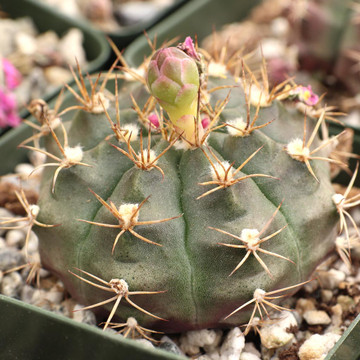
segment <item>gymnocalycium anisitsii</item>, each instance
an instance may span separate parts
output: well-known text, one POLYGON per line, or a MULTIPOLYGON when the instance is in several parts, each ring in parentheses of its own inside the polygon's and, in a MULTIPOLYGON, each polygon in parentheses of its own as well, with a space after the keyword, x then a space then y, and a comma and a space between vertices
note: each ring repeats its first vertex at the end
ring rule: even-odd
POLYGON ((231 75, 225 64, 219 64, 187 38, 182 45, 157 49, 138 69, 123 65, 121 73, 113 74, 114 65, 101 84, 101 76, 86 81, 81 74, 75 75, 79 90, 68 89, 80 103, 70 105, 60 112, 40 111, 38 117, 49 131, 43 134, 46 151, 24 144, 28 148, 46 153, 51 160, 46 164, 41 187, 38 219, 43 224, 62 224, 55 227, 37 227, 42 264, 58 276, 74 298, 107 319, 104 328, 111 326, 115 318, 124 323, 130 316, 147 328, 170 332, 205 328, 228 327, 251 322, 258 310, 263 317, 272 309, 281 310, 275 299, 294 292, 311 277, 316 267, 333 251, 338 229, 338 209, 332 198, 334 194, 329 173, 329 162, 335 162, 327 150, 333 139, 321 140, 317 133, 327 117, 324 110, 317 119, 304 116, 295 106, 296 83, 288 81, 269 90, 265 70, 259 80, 239 56, 231 75))

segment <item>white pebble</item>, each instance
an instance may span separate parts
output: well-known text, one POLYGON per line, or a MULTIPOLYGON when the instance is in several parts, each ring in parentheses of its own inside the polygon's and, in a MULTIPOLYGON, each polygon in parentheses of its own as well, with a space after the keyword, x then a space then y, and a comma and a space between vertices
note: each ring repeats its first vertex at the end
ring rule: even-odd
POLYGON ((335 266, 336 266, 337 269, 342 272, 348 276, 351 275, 351 269, 349 269, 349 267, 341 260, 342 261, 338 261, 335 266))
POLYGON ((32 295, 32 297, 30 301, 30 304, 41 307, 51 309, 47 306, 50 304, 46 301, 45 302, 46 291, 44 290, 39 289, 35 289, 32 295))
POLYGON ((324 311, 320 310, 307 310, 303 315, 304 318, 306 322, 310 325, 327 325, 331 323, 331 319, 328 314, 324 311))
POLYGON ((2 249, 6 248, 7 244, 6 246, 6 242, 4 238, 2 237, 0 237, 0 249, 2 249))
POLYGON ((286 36, 289 30, 289 23, 287 19, 283 17, 279 17, 275 19, 270 23, 272 33, 277 37, 282 37, 286 36))
POLYGON ((319 282, 322 288, 332 290, 337 288, 342 281, 344 281, 346 276, 344 272, 335 269, 331 269, 328 271, 319 271, 318 276, 319 282))
POLYGON ((328 325, 330 326, 326 328, 326 332, 339 333, 341 333, 342 319, 343 312, 342 308, 340 304, 337 304, 331 307, 332 314, 331 319, 331 325, 328 325))
POLYGON ((344 295, 340 295, 337 297, 337 301, 338 303, 341 307, 344 312, 350 311, 356 304, 353 298, 349 296, 344 295))
POLYGON ((44 299, 48 301, 52 304, 60 304, 63 299, 64 294, 63 291, 60 291, 54 287, 47 291, 44 297, 44 299))
POLYGON ((6 234, 5 238, 8 246, 13 247, 20 247, 24 245, 25 238, 24 233, 24 232, 20 230, 15 229, 13 230, 9 230, 6 234))
POLYGON ((341 335, 330 333, 328 333, 323 335, 315 334, 305 341, 300 348, 298 354, 300 360, 323 360, 334 345, 339 339, 341 335))
POLYGON ((312 294, 313 294, 314 291, 318 289, 319 285, 318 281, 314 280, 312 281, 311 281, 303 286, 303 288, 307 293, 312 294))
POLYGON ((264 324, 260 331, 261 335, 261 341, 262 345, 269 349, 279 348, 289 343, 294 338, 294 334, 288 331, 291 327, 295 327, 298 325, 296 319, 292 313, 287 311, 283 311, 279 316, 272 319, 275 320, 264 324))
POLYGON ((216 356, 213 354, 204 354, 206 355, 202 355, 194 359, 199 360, 219 360, 219 356, 217 353, 217 358, 213 358, 216 356))
MULTIPOLYGON (((4 219, 7 218, 13 218, 14 216, 11 212, 4 208, 0 207, 0 218, 4 219)), ((8 231, 5 229, 0 228, 0 236, 2 236, 8 231)))
POLYGON ((20 293, 21 299, 21 300, 27 303, 31 304, 32 302, 33 296, 34 298, 34 293, 36 290, 35 288, 27 284, 25 284, 21 290, 21 295, 20 293))
POLYGON ((36 151, 32 151, 30 152, 29 153, 29 157, 31 162, 35 167, 45 163, 47 157, 48 156, 40 152, 36 151))
POLYGON ((34 166, 30 164, 26 163, 21 163, 16 166, 14 170, 15 170, 15 173, 27 176, 29 176, 32 171, 34 170, 34 166))
POLYGON ((80 310, 84 307, 82 305, 78 304, 77 303, 74 307, 73 311, 73 319, 78 322, 84 323, 92 325, 94 325, 98 322, 96 322, 96 318, 93 312, 89 310, 80 310))
POLYGON ((8 274, 3 277, 1 285, 1 293, 4 295, 11 297, 17 297, 20 290, 22 286, 23 280, 21 276, 18 272, 15 271, 8 274))
POLYGON ((190 355, 194 355, 199 353, 201 347, 206 345, 210 345, 217 339, 217 334, 215 330, 201 329, 203 330, 190 331, 182 335, 180 339, 180 347, 183 352, 190 355))
POLYGON ((59 42, 59 51, 63 56, 64 62, 69 64, 74 67, 77 65, 77 60, 81 67, 86 61, 86 55, 84 49, 82 45, 83 39, 83 33, 78 29, 72 27, 67 33, 59 42))
POLYGON ((222 340, 223 333, 222 330, 218 329, 215 329, 216 336, 214 340, 211 344, 205 344, 203 347, 206 353, 210 353, 214 351, 218 347, 222 340))
POLYGON ((321 298, 324 303, 329 303, 331 300, 333 296, 333 292, 330 290, 326 289, 322 289, 321 292, 321 298))
POLYGON ((246 352, 251 353, 257 356, 257 357, 261 357, 261 354, 252 342, 246 342, 245 345, 243 352, 246 352))
POLYGON ((6 218, 15 216, 12 214, 14 213, 12 213, 8 210, 2 207, 0 207, 0 218, 6 218))
POLYGON ((315 302, 310 299, 302 298, 299 298, 296 303, 296 308, 295 308, 298 314, 302 316, 304 313, 305 312, 309 310, 315 310, 316 308, 315 304, 313 303, 315 302))
POLYGON ((148 340, 144 339, 140 339, 142 338, 138 339, 135 339, 136 342, 147 348, 154 348, 153 344, 148 340))
POLYGON ((23 32, 19 32, 16 36, 15 39, 16 45, 18 49, 22 54, 27 55, 32 55, 36 53, 37 48, 36 43, 36 39, 32 36, 28 34, 23 32))
POLYGON ((234 327, 236 328, 231 329, 227 335, 220 349, 220 359, 223 360, 238 360, 241 353, 245 345, 245 338, 239 327, 234 327))
POLYGON ((242 352, 240 356, 240 359, 238 360, 261 360, 261 358, 253 353, 249 352, 242 352))

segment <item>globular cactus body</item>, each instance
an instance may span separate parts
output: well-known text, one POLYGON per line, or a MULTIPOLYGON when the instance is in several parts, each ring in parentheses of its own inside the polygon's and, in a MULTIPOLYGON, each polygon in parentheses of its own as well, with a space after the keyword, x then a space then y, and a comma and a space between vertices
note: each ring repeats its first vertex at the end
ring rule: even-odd
MULTIPOLYGON (((225 319, 234 310, 251 299, 256 288, 269 291, 297 284, 308 279, 316 267, 333 248, 337 221, 336 209, 330 198, 333 194, 327 163, 314 160, 311 164, 318 181, 310 173, 305 164, 290 157, 284 148, 293 138, 303 137, 303 116, 275 99, 271 105, 260 109, 256 125, 264 124, 274 119, 270 124, 245 136, 235 136, 227 126, 211 132, 204 143, 184 149, 172 147, 155 162, 164 174, 154 167, 145 170, 138 167, 124 154, 103 139, 112 133, 104 113, 90 115, 81 109, 67 125, 70 145, 84 145, 82 162, 93 167, 74 166, 59 173, 53 194, 51 190, 53 170, 45 170, 39 205, 41 210, 38 218, 44 223, 62 224, 54 229, 37 228, 43 264, 61 278, 69 291, 78 301, 90 305, 109 299, 112 295, 73 276, 68 270, 82 269, 108 282, 112 279, 125 279, 131 291, 164 291, 163 293, 148 295, 133 295, 132 300, 144 309, 169 321, 158 320, 121 301, 116 315, 123 320, 133 315, 144 326, 173 332, 210 327, 226 327, 248 321, 252 308, 246 308, 225 319), (257 252, 269 270, 269 275, 252 252, 238 270, 229 276, 246 254, 248 249, 223 246, 219 243, 239 245, 244 244, 229 234, 239 237, 254 234, 262 238, 276 234, 259 245, 262 249, 280 256, 257 252), (201 197, 206 192, 217 187, 217 183, 203 184, 214 180, 214 167, 230 175, 240 167, 234 176, 233 183, 201 197), (120 222, 99 199, 113 204, 122 216, 133 222, 133 226, 116 227, 120 222), (136 216, 126 215, 124 208, 131 212, 141 206, 136 216), (114 225, 108 228, 88 222, 114 225), (125 229, 115 244, 119 232, 125 229), (224 162, 225 171, 218 162, 224 162)), ((207 89, 228 85, 235 85, 218 123, 231 122, 235 119, 248 116, 244 90, 232 77, 221 79, 208 76, 207 89)), ((144 104, 148 97, 143 84, 124 83, 119 90, 121 126, 125 128, 130 124, 141 126, 129 97, 130 91, 139 103, 144 104)), ((176 121, 183 116, 191 115, 190 127, 194 126, 197 113, 179 114, 177 109, 165 105, 178 136, 183 136, 185 143, 195 140, 183 128, 179 130, 176 121)), ((191 94, 187 105, 193 111, 198 101, 192 102, 191 96, 197 97, 196 76, 192 73, 182 78, 174 86, 181 92, 182 86, 178 83, 192 83, 187 88, 191 94)), ((185 62, 182 70, 194 72, 194 60, 174 47, 167 51, 183 59, 171 68, 178 75, 177 64, 185 62)), ((161 75, 161 66, 157 67, 161 53, 156 53, 150 65, 150 89, 161 75)), ((152 150, 159 155, 169 144, 160 133, 151 135, 152 150)), ((212 106, 227 96, 229 89, 224 88, 209 95, 212 106)), ((142 152, 139 137, 130 143, 135 152, 142 152)), ((108 141, 127 152, 126 142, 119 143, 114 137, 108 141)), ((147 147, 148 128, 142 127, 143 147, 147 147)), ((111 101, 107 112, 115 119, 115 102, 111 101)), ((47 142, 48 149, 57 150, 50 137, 47 142)), ((307 129, 309 135, 314 122, 308 118, 307 129)), ((113 308, 110 302, 104 307, 109 311, 113 308)), ((174 102, 180 96, 172 96, 169 102, 174 102)), ((160 98, 163 89, 153 96, 160 98)))

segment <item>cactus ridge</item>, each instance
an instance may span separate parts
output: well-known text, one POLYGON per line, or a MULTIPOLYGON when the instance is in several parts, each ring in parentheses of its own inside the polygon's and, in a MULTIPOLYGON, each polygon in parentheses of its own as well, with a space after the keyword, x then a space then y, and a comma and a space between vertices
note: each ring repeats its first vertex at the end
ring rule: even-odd
MULTIPOLYGON (((296 284, 306 281, 317 266, 333 249, 336 230, 337 210, 331 198, 334 193, 331 186, 327 162, 310 159, 312 169, 319 182, 315 180, 305 164, 292 158, 286 151, 286 145, 295 137, 302 137, 304 132, 303 116, 276 96, 263 107, 259 102, 252 106, 248 87, 229 75, 225 79, 208 76, 206 86, 190 102, 201 100, 191 119, 177 116, 182 109, 164 115, 141 81, 107 80, 107 87, 116 88, 115 97, 109 96, 108 107, 100 113, 89 113, 85 108, 77 108, 75 113, 63 111, 70 146, 82 145, 83 162, 93 167, 73 166, 63 170, 57 177, 55 191, 51 191, 53 170, 45 168, 41 191, 39 220, 45 224, 63 224, 55 229, 37 228, 43 265, 57 274, 74 298, 92 308, 101 303, 108 311, 106 327, 112 326, 111 320, 115 315, 124 321, 131 316, 146 327, 170 332, 209 327, 228 327, 253 319, 255 313, 244 306, 253 298, 255 289, 263 289, 269 294, 282 288, 294 291, 296 284), (103 288, 96 287, 69 272, 75 269, 103 280, 123 279, 134 292, 134 301, 145 313, 119 300, 114 307, 105 303, 108 299, 103 288), (249 136, 234 136, 231 120, 244 118, 249 136), (137 296, 136 291, 151 291, 155 289, 162 292, 154 296, 137 296), (201 127, 199 114, 209 117, 208 127, 201 127), (186 121, 185 128, 178 125, 177 121, 186 121), (155 121, 151 122, 148 117, 155 114, 155 121), (151 317, 147 312, 167 320, 151 317), (139 131, 135 134, 135 124, 139 131)), ((53 155, 60 152, 53 135, 45 138, 46 150, 53 155)), ((308 135, 316 126, 316 121, 307 120, 308 135)), ((316 148, 323 144, 314 132, 313 143, 316 148)), ((58 128, 54 131, 62 144, 64 134, 58 128)), ((175 66, 167 68, 167 75, 180 70, 175 66)), ((187 77, 174 74, 178 82, 186 82, 187 77)), ((188 64, 192 61, 188 55, 181 53, 188 64)), ((189 78, 193 81, 193 65, 189 78)), ((178 49, 166 52, 179 54, 178 49)), ((279 89, 279 98, 285 94, 279 89)))

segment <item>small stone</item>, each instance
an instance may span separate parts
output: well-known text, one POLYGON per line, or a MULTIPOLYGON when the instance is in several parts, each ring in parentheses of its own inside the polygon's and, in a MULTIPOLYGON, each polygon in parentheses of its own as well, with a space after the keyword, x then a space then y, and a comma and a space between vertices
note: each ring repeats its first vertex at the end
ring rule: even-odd
POLYGON ((52 304, 60 304, 63 299, 64 295, 64 293, 63 291, 59 291, 56 287, 54 287, 47 291, 45 297, 44 295, 44 299, 48 301, 52 304))
POLYGON ((323 302, 327 304, 330 302, 333 296, 333 292, 330 290, 326 289, 322 289, 321 292, 321 296, 322 302, 323 302))
POLYGON ((340 304, 337 304, 331 307, 332 314, 331 318, 332 322, 330 326, 328 327, 326 331, 329 332, 337 333, 339 331, 342 324, 342 318, 343 312, 342 308, 340 304))
POLYGON ((121 4, 115 7, 114 12, 117 19, 122 26, 128 26, 136 24, 140 22, 147 21, 156 16, 161 9, 161 7, 150 2, 133 1, 123 4, 121 4))
MULTIPOLYGON (((199 360, 213 360, 213 356, 212 358, 211 355, 205 354, 206 355, 202 355, 194 359, 199 360)), ((218 360, 217 358, 216 360, 218 360)), ((219 358, 219 355, 218 356, 219 358)))
POLYGON ((92 311, 88 310, 80 310, 84 307, 82 305, 78 304, 77 303, 74 307, 73 312, 73 320, 74 320, 78 322, 87 324, 92 325, 96 325, 97 321, 96 320, 95 314, 92 311))
POLYGON ((154 345, 148 340, 140 338, 141 339, 135 339, 136 342, 147 348, 154 348, 154 345))
POLYGON ((238 360, 241 353, 245 345, 245 338, 239 327, 235 327, 229 331, 220 349, 220 359, 223 360, 238 360))
POLYGON ((215 333, 216 331, 216 336, 214 340, 211 344, 207 344, 203 346, 203 350, 204 349, 206 353, 210 353, 217 349, 222 340, 223 333, 222 330, 218 329, 214 329, 215 333))
POLYGON ((36 39, 31 35, 27 33, 23 32, 19 32, 15 37, 15 41, 17 48, 22 54, 27 56, 31 56, 35 54, 37 49, 36 43, 36 39))
POLYGON ((351 275, 351 269, 341 260, 339 261, 335 264, 335 265, 337 269, 338 270, 342 272, 347 276, 351 275))
POLYGON ((273 34, 277 37, 283 37, 287 35, 289 31, 289 23, 287 19, 283 17, 276 17, 271 23, 271 30, 273 34))
POLYGON ((317 290, 319 286, 319 282, 315 280, 312 281, 304 285, 303 288, 307 293, 312 294, 317 290))
POLYGON ((343 281, 345 280, 346 276, 344 272, 335 269, 331 269, 328 271, 319 271, 318 274, 319 283, 320 283, 322 288, 332 290, 338 288, 339 284, 343 281))
MULTIPOLYGON (((10 218, 14 217, 14 216, 11 212, 6 209, 2 207, 0 207, 0 218, 10 218)), ((8 230, 0 228, 0 236, 3 236, 8 230)))
POLYGON ((303 298, 299 298, 296 303, 296 307, 295 308, 298 314, 302 316, 304 313, 305 312, 309 310, 315 310, 316 308, 315 303, 314 305, 315 300, 303 298))
POLYGON ((40 272, 40 278, 42 279, 50 276, 51 273, 49 273, 51 272, 43 268, 41 268, 39 272, 40 272))
POLYGON ((200 347, 203 347, 205 345, 210 345, 217 339, 217 333, 213 330, 203 329, 201 330, 189 331, 181 336, 180 341, 180 348, 185 354, 194 355, 198 354, 200 351, 200 347))
POLYGON ((21 163, 17 165, 14 170, 16 172, 14 173, 20 174, 25 176, 29 176, 32 171, 34 170, 34 166, 30 164, 26 163, 21 163))
POLYGON ((347 312, 351 310, 354 307, 355 303, 353 299, 349 296, 343 295, 339 295, 337 298, 337 302, 341 307, 343 311, 343 312, 347 312))
MULTIPOLYGON (((47 157, 46 154, 41 153, 37 151, 30 151, 28 155, 30 160, 33 165, 34 166, 36 167, 40 165, 45 163, 47 157)), ((38 169, 37 171, 39 171, 38 169)))
POLYGON ((8 246, 13 247, 17 247, 19 248, 24 245, 25 241, 25 239, 24 232, 20 230, 15 229, 13 230, 9 230, 6 234, 5 238, 8 246))
POLYGON ((171 339, 167 336, 163 336, 160 341, 160 343, 159 348, 179 355, 184 355, 184 354, 180 349, 178 345, 171 339))
POLYGON ((339 339, 341 335, 330 333, 322 335, 316 334, 313 335, 303 343, 299 349, 298 355, 301 360, 323 360, 331 349, 339 339))
MULTIPOLYGON (((116 335, 117 335, 117 330, 115 329, 113 329, 109 327, 108 327, 104 330, 102 331, 109 333, 116 335)), ((121 333, 120 336, 123 336, 121 333)))
POLYGON ((45 290, 38 289, 34 289, 33 295, 31 299, 30 304, 50 310, 50 308, 49 303, 45 300, 46 292, 45 290))
POLYGON ((327 325, 331 323, 331 319, 328 314, 324 311, 320 310, 307 310, 309 311, 304 312, 303 316, 306 322, 310 325, 327 325))
POLYGON ((44 71, 45 78, 46 78, 49 83, 55 86, 62 86, 65 82, 69 82, 72 78, 72 75, 70 71, 61 67, 57 66, 48 66, 44 71))
POLYGON ((214 350, 206 354, 207 358, 209 360, 221 360, 223 359, 220 355, 218 350, 214 350))
POLYGON ((5 271, 12 269, 24 263, 24 258, 20 251, 16 249, 7 247, 8 248, 0 249, 0 270, 5 271))
POLYGON ((250 342, 246 342, 245 345, 243 352, 246 352, 251 353, 257 356, 257 357, 261 357, 261 354, 255 346, 254 343, 250 342))
POLYGON ((23 302, 31 304, 34 296, 34 294, 36 290, 35 288, 27 284, 25 284, 21 290, 20 297, 23 302))
POLYGON ((0 251, 5 248, 6 248, 7 245, 6 244, 5 238, 1 237, 0 238, 0 251))
POLYGON ((71 66, 76 67, 78 62, 79 66, 84 66, 86 61, 86 56, 85 51, 82 45, 83 39, 83 33, 78 29, 72 27, 67 33, 59 42, 59 50, 63 57, 63 61, 71 66))
POLYGON ((238 360, 261 360, 261 358, 253 353, 249 352, 242 352, 240 356, 240 359, 238 360))
POLYGON ((4 295, 11 297, 15 297, 17 298, 21 289, 23 285, 23 280, 21 276, 18 272, 12 272, 4 276, 1 285, 1 293, 4 295))
POLYGON ((262 48, 263 56, 267 59, 273 58, 275 57, 284 56, 285 52, 285 44, 282 40, 274 38, 264 38, 262 41, 262 48))
POLYGON ((294 327, 297 327, 297 322, 293 314, 287 311, 282 311, 279 316, 271 320, 275 320, 264 324, 261 329, 261 341, 262 345, 269 349, 279 348, 289 343, 294 338, 294 334, 288 330, 294 327))

